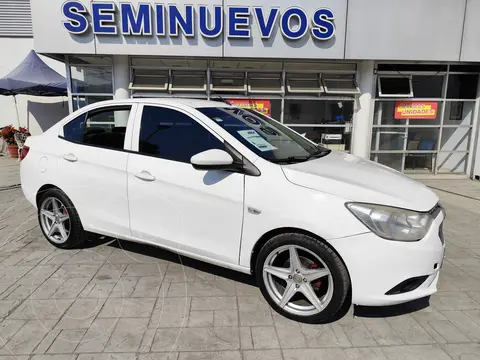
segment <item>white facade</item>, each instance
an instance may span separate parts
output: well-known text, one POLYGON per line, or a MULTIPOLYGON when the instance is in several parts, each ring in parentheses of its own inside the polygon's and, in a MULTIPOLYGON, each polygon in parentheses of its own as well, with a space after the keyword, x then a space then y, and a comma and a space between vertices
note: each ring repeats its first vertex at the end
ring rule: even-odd
MULTIPOLYGON (((63 60, 67 66, 49 59, 47 63, 69 79, 69 102, 64 105, 61 100, 40 98, 49 107, 34 105, 18 96, 21 125, 29 123, 32 134, 45 129, 45 122, 55 122, 65 114, 89 103, 111 98, 180 96, 211 99, 219 96, 240 101, 266 101, 272 116, 317 142, 373 160, 407 173, 480 175, 477 140, 479 97, 477 89, 480 70, 480 45, 476 40, 480 25, 470 14, 476 7, 474 0, 428 0, 420 3, 414 0, 386 2, 377 0, 324 0, 320 3, 301 0, 294 6, 285 1, 258 4, 250 0, 209 2, 206 6, 200 1, 180 1, 173 4, 133 0, 128 3, 116 1, 95 1, 31 0, 35 51, 63 60), (408 119, 396 113, 405 100, 412 106, 435 107, 433 118, 408 119), (398 16, 406 8, 422 17, 398 16), (397 93, 404 86, 410 86, 410 94, 397 93), (393 86, 393 93, 386 94, 388 86, 393 86), (425 93, 424 86, 434 90, 425 93), (476 87, 472 96, 472 81, 476 87), (293 82, 302 85, 294 89, 293 82), (395 84, 396 78, 405 80, 395 84), (345 82, 334 82, 339 77, 345 82)), ((7 61, 15 64, 23 60, 20 47, 11 45, 20 59, 7 61)), ((11 118, 13 99, 8 109, 11 118)), ((0 64, 7 69, 15 66, 0 64)), ((32 39, 21 39, 25 44, 32 39)))

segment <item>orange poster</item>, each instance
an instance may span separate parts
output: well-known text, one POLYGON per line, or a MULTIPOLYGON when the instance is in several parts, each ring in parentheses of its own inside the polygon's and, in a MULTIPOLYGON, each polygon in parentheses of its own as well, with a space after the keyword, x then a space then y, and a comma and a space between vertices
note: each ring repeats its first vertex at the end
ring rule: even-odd
POLYGON ((429 102, 407 101, 397 101, 395 105, 395 119, 412 119, 410 120, 419 119, 434 119, 437 117, 438 107, 438 102, 429 102))
POLYGON ((231 105, 244 108, 251 109, 255 110, 267 116, 270 116, 271 112, 271 101, 269 100, 247 99, 227 99, 227 100, 231 105))

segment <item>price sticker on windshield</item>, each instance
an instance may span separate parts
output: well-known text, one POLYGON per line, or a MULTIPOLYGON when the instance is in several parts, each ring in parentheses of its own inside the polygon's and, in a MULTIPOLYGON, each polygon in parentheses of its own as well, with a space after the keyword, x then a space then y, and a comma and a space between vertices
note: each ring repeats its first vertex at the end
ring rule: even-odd
POLYGON ((269 143, 263 138, 254 130, 242 130, 237 132, 248 142, 259 150, 263 152, 277 150, 277 148, 273 146, 269 143))

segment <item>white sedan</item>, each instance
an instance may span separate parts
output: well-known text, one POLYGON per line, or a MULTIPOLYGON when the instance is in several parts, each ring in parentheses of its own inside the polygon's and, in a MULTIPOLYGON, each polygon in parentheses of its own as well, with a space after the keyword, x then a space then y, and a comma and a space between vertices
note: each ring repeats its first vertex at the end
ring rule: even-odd
POLYGON ((112 101, 93 104, 73 113, 40 136, 30 137, 22 154, 21 173, 23 193, 38 210, 38 218, 45 237, 56 247, 67 249, 81 246, 88 232, 154 245, 211 263, 255 276, 262 293, 274 309, 285 316, 302 322, 317 323, 330 320, 348 300, 350 289, 352 302, 359 305, 387 305, 401 303, 428 296, 435 292, 444 253, 442 226, 445 215, 436 195, 426 187, 386 167, 343 153, 329 151, 270 118, 254 111, 234 107, 225 103, 173 98, 112 101))

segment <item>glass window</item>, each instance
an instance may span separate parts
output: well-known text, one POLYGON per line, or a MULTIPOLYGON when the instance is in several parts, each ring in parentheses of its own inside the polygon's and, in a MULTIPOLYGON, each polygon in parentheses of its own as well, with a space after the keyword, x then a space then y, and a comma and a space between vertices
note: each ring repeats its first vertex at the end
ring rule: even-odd
POLYGON ((290 125, 325 124, 340 125, 352 122, 354 105, 354 101, 341 101, 305 100, 299 100, 285 99, 284 116, 284 123, 290 125))
POLYGON ((75 111, 88 105, 90 105, 99 102, 113 99, 113 96, 81 96, 75 95, 72 97, 73 103, 73 110, 75 111))
POLYGON ((444 76, 413 75, 412 79, 413 91, 413 96, 416 98, 443 98, 442 92, 444 76))
POLYGON ((231 72, 215 71, 210 75, 212 76, 210 88, 212 91, 219 92, 245 92, 247 89, 244 72, 231 72))
POLYGON ((378 93, 380 97, 413 97, 413 92, 412 81, 411 77, 405 76, 390 77, 384 76, 378 76, 378 93))
POLYGON ((445 125, 468 126, 472 124, 475 102, 451 101, 447 101, 445 104, 446 107, 445 112, 443 124, 445 125))
POLYGON ((440 151, 468 151, 470 143, 471 135, 471 128, 459 127, 444 127, 442 130, 442 135, 441 146, 440 151))
POLYGON ((130 84, 129 88, 135 90, 151 90, 164 91, 168 89, 169 74, 168 70, 134 69, 133 72, 133 80, 130 84))
POLYGON ((438 157, 437 166, 439 173, 450 173, 461 174, 466 172, 468 154, 464 153, 441 152, 436 156, 438 157))
POLYGON ((64 137, 66 140, 77 143, 81 143, 81 142, 83 138, 83 129, 85 121, 86 116, 86 112, 76 118, 65 125, 63 129, 64 137))
POLYGON ((197 154, 210 149, 225 149, 224 144, 204 127, 184 113, 171 109, 159 107, 145 106, 143 111, 141 125, 139 144, 139 152, 143 154, 152 155, 163 159, 186 163, 190 163, 192 157, 197 154))
POLYGON ((438 140, 439 134, 439 128, 414 128, 410 127, 408 130, 408 135, 407 150, 412 151, 437 151, 438 140))
POLYGON ((92 94, 101 93, 108 94, 113 93, 113 86, 112 69, 111 67, 93 66, 71 66, 72 88, 72 92, 75 93, 94 93, 92 94))
POLYGON ((232 107, 228 108, 201 108, 197 109, 227 131, 239 141, 259 156, 269 161, 277 163, 290 163, 307 161, 314 158, 328 155, 329 151, 323 147, 317 146, 302 136, 297 134, 285 126, 276 121, 257 112, 251 110, 232 107))
POLYGON ((429 101, 424 102, 420 101, 376 101, 374 112, 374 125, 406 125, 408 119, 410 125, 433 125, 431 126, 439 125, 441 121, 442 103, 429 101), (413 116, 407 118, 406 111, 401 110, 408 107, 421 111, 426 110, 433 111, 434 115, 427 115, 426 118, 421 118, 413 116))
POLYGON ((339 75, 325 74, 322 78, 326 94, 355 94, 360 93, 359 87, 355 79, 355 75, 339 75))
POLYGON ((181 71, 173 70, 172 75, 170 86, 170 90, 175 91, 200 91, 204 92, 207 88, 206 82, 207 82, 206 76, 206 72, 202 71, 181 71))
POLYGON ((477 95, 477 90, 479 75, 471 74, 453 74, 449 76, 447 95, 447 98, 452 99, 475 99, 477 95))
POLYGON ((398 154, 394 153, 396 154, 372 154, 372 160, 376 159, 378 163, 382 164, 400 172, 402 171, 403 161, 403 154, 398 154))
POLYGON ((392 150, 396 151, 399 150, 404 150, 406 145, 407 129, 405 128, 374 128, 374 134, 373 138, 375 142, 372 146, 372 149, 377 150, 381 150, 385 151, 392 150))
POLYGON ((289 93, 313 93, 318 94, 324 92, 323 86, 322 86, 319 73, 288 73, 287 76, 287 89, 289 93))
POLYGON ((126 127, 128 122, 131 106, 126 107, 119 107, 96 110, 88 114, 84 130, 83 143, 110 149, 123 150, 124 146, 126 131, 126 127))
POLYGON ((248 91, 251 93, 267 93, 280 94, 284 93, 284 87, 282 83, 282 73, 262 73, 250 72, 248 75, 248 91))
POLYGON ((319 144, 331 150, 342 151, 350 151, 351 139, 351 132, 348 132, 348 129, 344 127, 290 127, 295 131, 317 144, 319 144))

